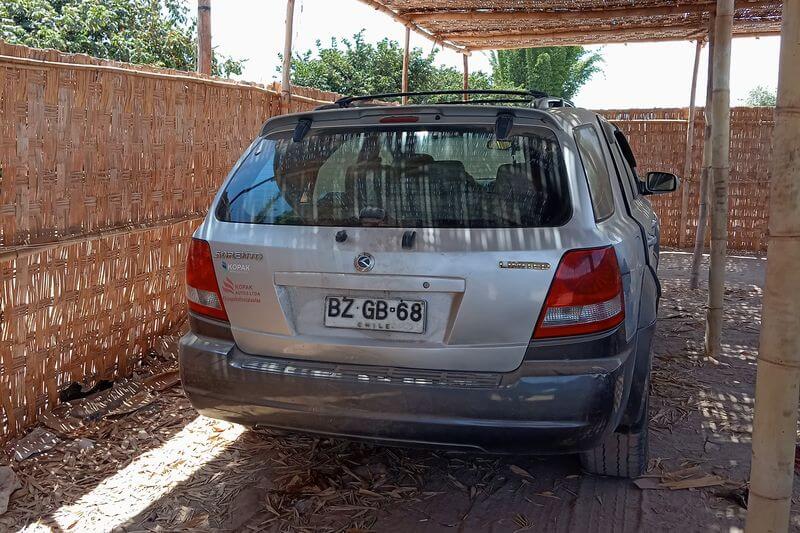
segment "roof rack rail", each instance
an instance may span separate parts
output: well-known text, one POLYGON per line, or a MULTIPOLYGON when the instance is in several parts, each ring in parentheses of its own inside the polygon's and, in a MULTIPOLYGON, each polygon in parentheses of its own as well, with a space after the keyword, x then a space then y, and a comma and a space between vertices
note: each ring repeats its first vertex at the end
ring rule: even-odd
POLYGON ((504 98, 489 100, 470 100, 462 102, 446 102, 449 104, 461 103, 462 104, 490 102, 495 103, 505 102, 526 103, 533 104, 538 100, 551 97, 545 93, 540 91, 514 90, 485 90, 476 89, 472 90, 450 90, 428 91, 406 92, 388 93, 343 97, 333 103, 322 106, 318 109, 348 108, 352 103, 391 98, 413 96, 467 95, 487 95, 485 96, 499 95, 523 97, 516 99, 504 98))
MULTIPOLYGON (((471 99, 467 101, 461 100, 442 101, 436 102, 436 105, 454 105, 498 104, 523 104, 529 106, 532 104, 532 100, 528 99, 512 98, 492 98, 490 99, 471 99)), ((534 103, 537 100, 533 100, 534 103)))

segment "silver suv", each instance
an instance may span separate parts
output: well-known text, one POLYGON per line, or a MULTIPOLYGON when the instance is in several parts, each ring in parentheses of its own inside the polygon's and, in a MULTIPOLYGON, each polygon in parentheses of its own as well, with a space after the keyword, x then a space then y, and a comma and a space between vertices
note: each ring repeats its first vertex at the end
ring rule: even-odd
POLYGON ((647 464, 647 403, 652 339, 660 290, 657 274, 659 226, 646 195, 675 191, 679 179, 670 173, 650 173, 644 182, 637 177, 635 158, 622 132, 599 115, 538 93, 486 93, 472 94, 473 101, 400 106, 379 105, 369 97, 350 97, 315 111, 271 118, 231 171, 191 243, 187 265, 187 290, 191 330, 181 341, 180 360, 184 391, 201 414, 244 424, 404 445, 424 444, 505 453, 581 453, 585 470, 616 476, 638 476, 647 464))

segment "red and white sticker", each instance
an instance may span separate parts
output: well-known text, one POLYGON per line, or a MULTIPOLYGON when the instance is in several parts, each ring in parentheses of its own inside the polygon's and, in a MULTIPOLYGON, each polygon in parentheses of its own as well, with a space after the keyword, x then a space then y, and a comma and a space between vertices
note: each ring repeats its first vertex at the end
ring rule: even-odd
POLYGON ((250 284, 246 283, 238 283, 233 281, 229 278, 225 277, 222 284, 223 299, 227 302, 254 303, 261 303, 261 293, 250 284))

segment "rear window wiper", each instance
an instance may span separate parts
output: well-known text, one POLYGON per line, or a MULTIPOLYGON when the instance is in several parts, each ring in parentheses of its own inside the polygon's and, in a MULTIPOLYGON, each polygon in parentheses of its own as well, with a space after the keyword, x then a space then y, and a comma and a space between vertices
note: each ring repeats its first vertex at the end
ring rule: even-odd
MULTIPOLYGON (((234 203, 242 196, 247 193, 267 183, 275 180, 277 178, 273 177, 265 179, 261 181, 238 192, 231 200, 227 202, 227 206, 229 207, 234 203)), ((226 197, 227 199, 227 192, 226 197)))
POLYGON ((267 183, 276 179, 275 177, 271 177, 257 183, 238 192, 233 198, 229 200, 227 190, 222 193, 218 209, 218 215, 225 219, 229 218, 233 203, 235 202, 245 194, 267 183), (224 212, 224 215, 220 214, 224 212))

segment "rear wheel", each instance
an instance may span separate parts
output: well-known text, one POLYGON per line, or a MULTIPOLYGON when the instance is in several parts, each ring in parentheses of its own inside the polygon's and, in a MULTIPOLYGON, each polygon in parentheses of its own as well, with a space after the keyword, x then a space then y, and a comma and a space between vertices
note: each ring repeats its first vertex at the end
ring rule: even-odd
POLYGON ((635 478, 641 476, 647 468, 648 461, 649 383, 646 383, 645 393, 641 400, 644 404, 637 421, 629 427, 621 427, 606 438, 597 448, 581 453, 581 463, 585 471, 593 474, 626 478, 635 478))

